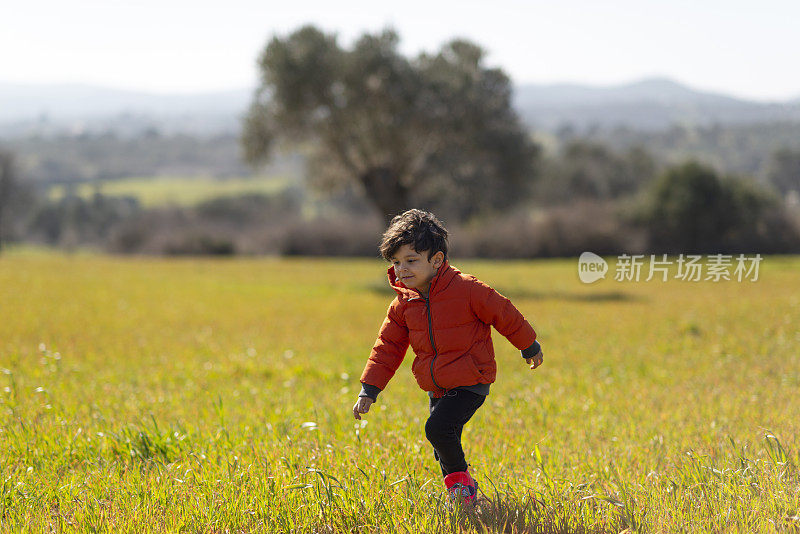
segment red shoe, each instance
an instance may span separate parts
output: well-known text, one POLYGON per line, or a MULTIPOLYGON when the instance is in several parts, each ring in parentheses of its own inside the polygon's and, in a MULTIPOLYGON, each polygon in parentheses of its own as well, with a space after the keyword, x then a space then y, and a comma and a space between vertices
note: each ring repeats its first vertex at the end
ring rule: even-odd
POLYGON ((460 501, 463 504, 468 504, 475 505, 477 501, 477 484, 467 471, 450 473, 443 479, 451 501, 456 502, 460 501))

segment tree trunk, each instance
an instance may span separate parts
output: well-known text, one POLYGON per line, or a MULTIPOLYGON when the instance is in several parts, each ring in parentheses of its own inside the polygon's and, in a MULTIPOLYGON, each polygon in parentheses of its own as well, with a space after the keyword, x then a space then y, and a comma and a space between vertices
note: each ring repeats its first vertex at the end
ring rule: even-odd
POLYGON ((359 177, 368 198, 379 210, 387 225, 393 217, 410 208, 410 193, 407 187, 401 184, 399 175, 387 167, 376 167, 368 170, 359 177))

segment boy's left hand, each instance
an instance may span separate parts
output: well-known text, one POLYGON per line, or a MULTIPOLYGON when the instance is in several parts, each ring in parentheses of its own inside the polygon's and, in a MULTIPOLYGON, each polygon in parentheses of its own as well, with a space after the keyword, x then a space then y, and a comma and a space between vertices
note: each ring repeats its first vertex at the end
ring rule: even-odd
POLYGON ((542 365, 543 361, 543 354, 541 350, 533 357, 524 359, 528 362, 526 363, 530 365, 530 369, 533 370, 542 365))

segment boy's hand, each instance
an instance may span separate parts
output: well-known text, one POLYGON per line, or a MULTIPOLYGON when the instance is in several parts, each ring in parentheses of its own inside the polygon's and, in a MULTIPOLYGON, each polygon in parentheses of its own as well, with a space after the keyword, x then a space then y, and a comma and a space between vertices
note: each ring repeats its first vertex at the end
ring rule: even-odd
POLYGON ((543 354, 541 350, 532 358, 526 358, 526 362, 530 365, 530 369, 533 370, 542 365, 543 361, 543 354))
POLYGON ((364 414, 368 412, 370 408, 374 401, 368 397, 359 397, 358 400, 353 407, 353 413, 356 420, 361 420, 361 415, 359 414, 364 414))

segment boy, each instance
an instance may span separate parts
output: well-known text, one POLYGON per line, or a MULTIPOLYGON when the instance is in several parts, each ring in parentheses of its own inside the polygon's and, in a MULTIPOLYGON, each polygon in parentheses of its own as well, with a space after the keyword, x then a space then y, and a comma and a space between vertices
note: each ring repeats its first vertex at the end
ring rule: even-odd
POLYGON ((419 385, 430 397, 430 415, 425 426, 426 436, 434 448, 434 456, 439 462, 450 499, 475 504, 477 496, 477 484, 469 473, 461 443, 461 434, 464 426, 483 403, 495 378, 496 368, 490 330, 492 325, 521 351, 532 370, 542 364, 543 356, 534 330, 510 301, 479 280, 450 266, 447 259, 447 231, 433 214, 414 208, 394 218, 384 234, 380 248, 382 256, 393 264, 388 270, 389 283, 398 294, 391 304, 361 377, 362 390, 352 412, 357 420, 369 410, 398 368, 410 343, 416 356, 412 364, 412 372, 419 385))

